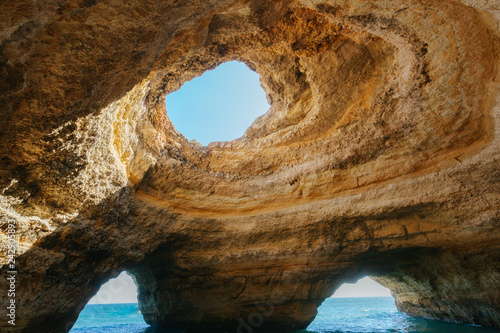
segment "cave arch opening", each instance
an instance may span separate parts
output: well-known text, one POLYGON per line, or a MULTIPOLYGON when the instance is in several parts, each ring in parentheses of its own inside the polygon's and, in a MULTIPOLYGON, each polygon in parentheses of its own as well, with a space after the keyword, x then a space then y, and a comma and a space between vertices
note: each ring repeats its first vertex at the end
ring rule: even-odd
POLYGON ((137 298, 138 292, 136 284, 130 275, 124 270, 116 277, 109 280, 101 286, 98 292, 89 301, 85 307, 80 313, 78 318, 70 332, 72 333, 89 332, 100 332, 104 327, 122 325, 121 331, 135 331, 150 327, 145 322, 138 308, 138 302, 137 298))
POLYGON ((343 283, 335 292, 332 296, 326 299, 318 309, 318 312, 313 322, 308 326, 307 330, 313 332, 333 331, 338 332, 348 332, 352 331, 361 332, 367 332, 375 327, 382 328, 386 325, 388 331, 399 328, 394 325, 394 321, 386 319, 394 317, 401 321, 404 315, 397 310, 395 306, 394 300, 389 289, 376 282, 368 276, 350 282, 343 283))
POLYGON ((167 95, 165 99, 167 115, 177 130, 190 140, 195 140, 204 145, 217 141, 230 141, 241 137, 254 120, 268 111, 269 105, 264 91, 260 83, 259 75, 242 62, 236 61, 228 61, 183 84, 181 88, 167 95))
MULTIPOLYGON (((409 333, 430 332, 449 332, 466 333, 495 332, 495 330, 481 326, 448 321, 441 321, 418 316, 411 316, 399 311, 395 304, 395 299, 390 290, 376 281, 378 277, 365 276, 358 279, 351 279, 354 283, 346 282, 336 289, 334 294, 328 298, 318 307, 315 319, 307 328, 307 332, 313 333, 326 332, 364 332, 368 333, 379 332, 405 332, 409 333)), ((387 277, 379 276, 383 281, 387 277)))

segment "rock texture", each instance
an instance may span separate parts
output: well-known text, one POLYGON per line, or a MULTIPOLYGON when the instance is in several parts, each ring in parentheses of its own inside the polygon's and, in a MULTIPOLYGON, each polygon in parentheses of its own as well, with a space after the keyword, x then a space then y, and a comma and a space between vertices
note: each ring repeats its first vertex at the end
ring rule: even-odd
POLYGON ((497 1, 451 0, 321 0, 53 1, 0 2, 0 210, 3 265, 0 283, 4 307, 8 288, 6 259, 7 221, 15 219, 18 233, 16 327, 1 321, 0 329, 15 332, 67 332, 88 300, 106 280, 128 269, 139 286, 139 307, 148 324, 194 331, 212 329, 245 332, 261 329, 294 330, 304 328, 315 318, 316 308, 344 282, 369 275, 392 290, 398 309, 411 315, 484 325, 500 328, 500 132, 500 6, 497 1), (166 95, 207 70, 229 60, 240 60, 259 73, 271 107, 240 139, 203 146, 185 139, 170 123, 164 101, 166 95))

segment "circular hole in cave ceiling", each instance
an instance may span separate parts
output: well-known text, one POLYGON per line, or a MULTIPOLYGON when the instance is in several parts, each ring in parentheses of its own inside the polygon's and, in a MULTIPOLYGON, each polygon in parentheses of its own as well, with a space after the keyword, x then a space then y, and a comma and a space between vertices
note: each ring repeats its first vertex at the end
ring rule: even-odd
POLYGON ((166 96, 166 107, 168 116, 177 130, 190 140, 195 140, 205 145, 215 141, 229 141, 241 137, 254 120, 268 111, 269 107, 264 90, 261 86, 258 74, 250 69, 243 63, 236 61, 230 61, 223 64, 186 83, 178 90, 166 96))

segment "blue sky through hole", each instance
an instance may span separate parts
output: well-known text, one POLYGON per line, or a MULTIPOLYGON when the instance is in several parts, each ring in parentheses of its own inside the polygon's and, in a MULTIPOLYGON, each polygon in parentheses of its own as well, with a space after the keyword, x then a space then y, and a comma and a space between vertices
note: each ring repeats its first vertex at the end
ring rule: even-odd
POLYGON ((248 68, 245 64, 235 61, 231 61, 222 64, 215 69, 206 72, 202 75, 186 83, 177 91, 170 93, 166 98, 166 106, 168 116, 178 131, 188 139, 194 139, 205 145, 215 141, 229 141, 241 137, 257 117, 268 111, 269 107, 265 93, 260 84, 258 74, 248 68))

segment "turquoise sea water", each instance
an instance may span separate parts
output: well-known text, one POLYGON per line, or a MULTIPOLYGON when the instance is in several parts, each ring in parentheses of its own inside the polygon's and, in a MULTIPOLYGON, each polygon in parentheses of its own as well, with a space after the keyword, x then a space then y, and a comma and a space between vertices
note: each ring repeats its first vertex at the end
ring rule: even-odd
MULTIPOLYGON (((384 332, 427 333, 494 333, 499 331, 471 325, 447 323, 419 318, 412 318, 397 311, 394 305, 394 300, 390 297, 372 297, 368 298, 327 298, 318 310, 318 314, 314 322, 304 331, 300 333, 380 333, 384 332)), ((81 313, 79 318, 70 333, 160 333, 151 328, 144 322, 136 304, 107 304, 105 305, 87 305, 81 313)))

